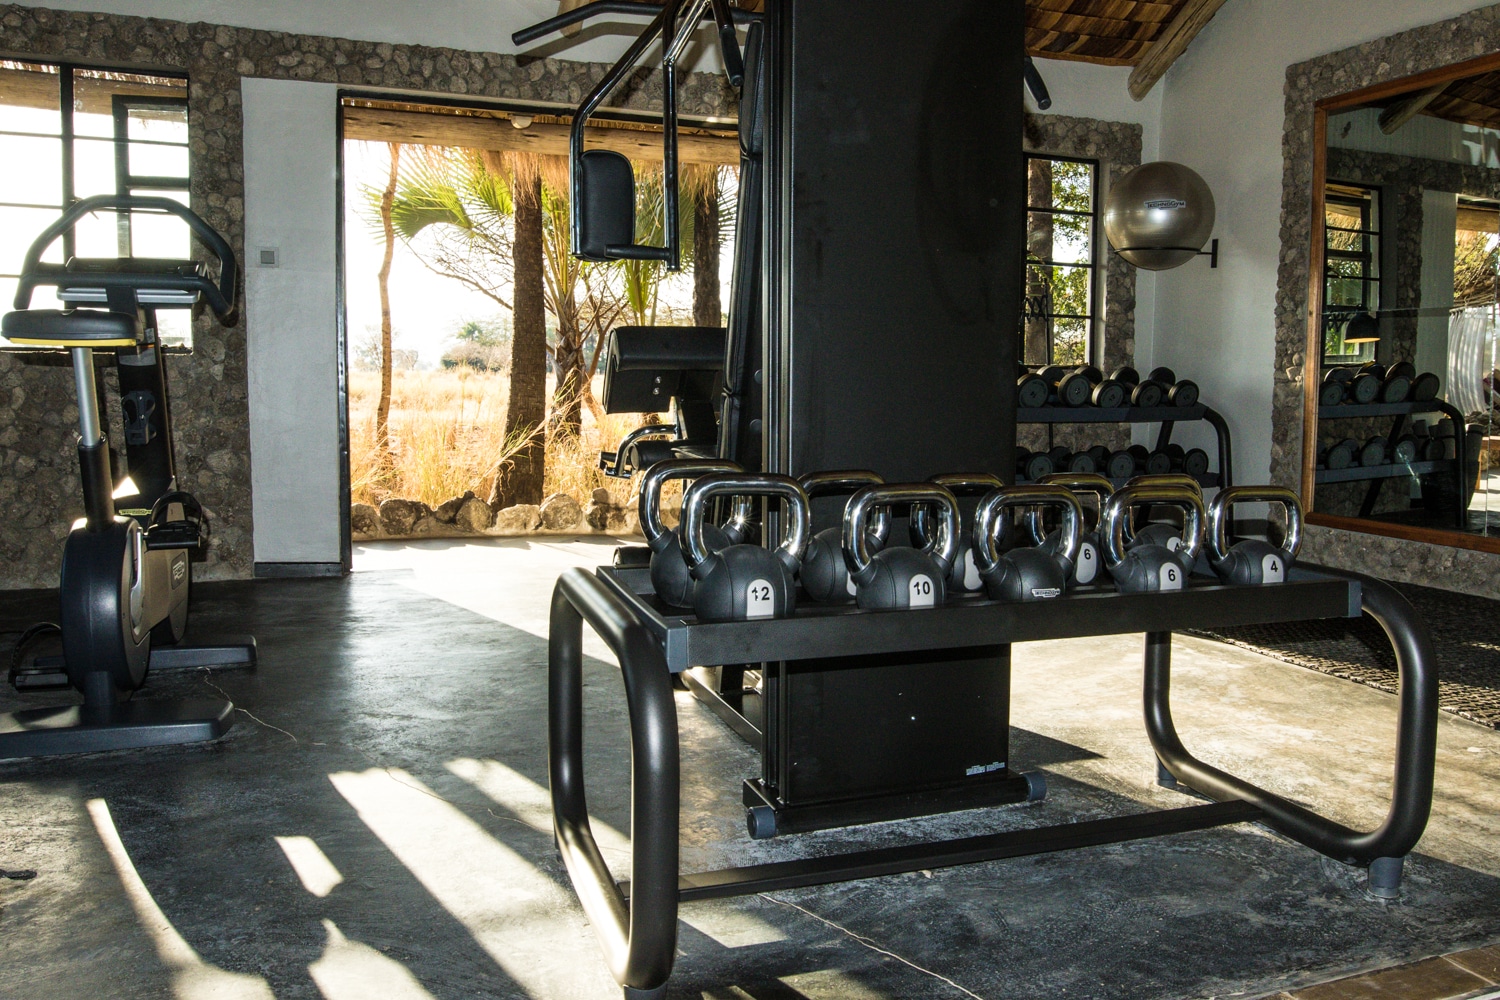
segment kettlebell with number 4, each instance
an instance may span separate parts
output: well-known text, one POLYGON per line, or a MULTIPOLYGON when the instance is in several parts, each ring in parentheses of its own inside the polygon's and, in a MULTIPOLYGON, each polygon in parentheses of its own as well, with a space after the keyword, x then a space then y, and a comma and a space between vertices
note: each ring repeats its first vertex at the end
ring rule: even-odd
POLYGON ((843 549, 851 580, 855 583, 857 607, 866 610, 890 610, 934 607, 947 602, 946 582, 959 548, 959 507, 952 492, 937 484, 919 483, 870 486, 855 494, 846 506, 843 529, 843 549), (936 525, 925 548, 889 545, 872 555, 867 537, 871 520, 881 508, 924 505, 936 511, 936 525))
POLYGON ((702 623, 784 618, 795 610, 796 575, 808 541, 810 520, 808 496, 796 480, 783 476, 764 474, 713 474, 698 479, 684 495, 681 531, 683 550, 693 581, 692 608, 702 623), (776 498, 782 500, 786 515, 785 539, 774 551, 755 544, 735 544, 711 552, 705 537, 709 501, 720 496, 776 498))
POLYGON ((1300 503, 1295 493, 1283 488, 1268 486, 1250 486, 1223 489, 1209 507, 1207 540, 1210 563, 1223 582, 1241 585, 1283 584, 1300 548, 1302 537, 1302 520, 1300 503), (1282 542, 1279 546, 1257 539, 1244 539, 1230 546, 1229 541, 1233 531, 1233 509, 1235 504, 1262 503, 1278 505, 1285 511, 1286 527, 1282 542))

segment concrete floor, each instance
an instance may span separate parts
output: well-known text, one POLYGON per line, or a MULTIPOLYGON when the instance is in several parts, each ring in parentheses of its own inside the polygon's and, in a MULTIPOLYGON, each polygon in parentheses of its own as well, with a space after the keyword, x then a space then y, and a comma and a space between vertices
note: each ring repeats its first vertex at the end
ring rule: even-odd
MULTIPOLYGON (((202 586, 194 613, 196 639, 253 632, 263 657, 258 672, 152 679, 152 694, 225 691, 244 711, 219 745, 0 764, 0 869, 37 869, 34 881, 0 880, 0 997, 546 998, 577 1000, 618 996, 551 844, 545 773, 545 629, 552 580, 563 567, 607 562, 610 543, 513 541, 464 546, 441 542, 362 548, 352 579, 202 586)), ((1397 905, 1381 905, 1364 895, 1363 876, 1252 825, 1153 841, 683 907, 673 998, 1253 997, 1500 939, 1500 734, 1447 716, 1441 720, 1435 812, 1397 905)), ((751 843, 744 837, 738 782, 758 772, 757 757, 688 695, 678 696, 684 755, 683 864, 686 870, 1187 804, 1181 795, 1158 789, 1139 716, 1139 636, 1016 647, 1014 760, 1049 773, 1046 803, 751 843)), ((1211 642, 1179 639, 1174 685, 1180 730, 1198 754, 1357 825, 1374 825, 1383 811, 1396 706, 1389 695, 1211 642)), ((618 679, 597 642, 587 669, 591 804, 607 855, 625 870, 628 756, 618 679)), ((47 613, 37 596, 0 595, 0 630, 47 613)), ((46 702, 3 690, 0 711, 46 702)))

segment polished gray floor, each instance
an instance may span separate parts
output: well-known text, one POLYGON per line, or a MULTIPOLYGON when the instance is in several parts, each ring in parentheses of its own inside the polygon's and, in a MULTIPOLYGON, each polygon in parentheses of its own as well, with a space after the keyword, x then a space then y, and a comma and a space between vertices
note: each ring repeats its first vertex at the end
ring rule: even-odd
MULTIPOLYGON (((194 614, 199 639, 250 631, 261 641, 258 672, 152 680, 152 693, 226 691, 244 711, 219 745, 0 764, 0 869, 36 869, 33 881, 0 880, 0 995, 8 997, 550 998, 618 997, 551 844, 545 786, 545 618, 552 580, 563 567, 607 561, 606 543, 498 541, 466 547, 437 542, 364 549, 352 579, 202 586, 194 614)), ((1364 895, 1363 877, 1253 825, 1057 855, 683 907, 673 998, 1248 997, 1500 939, 1500 734, 1447 716, 1441 721, 1437 804, 1399 903, 1383 906, 1364 895)), ((683 864, 690 869, 1182 805, 1182 796, 1159 789, 1139 719, 1140 636, 1017 647, 1014 758, 1047 771, 1052 792, 1044 804, 751 843, 744 836, 737 784, 757 771, 756 756, 688 696, 678 696, 684 755, 683 864)), ((1396 706, 1391 695, 1202 640, 1180 639, 1174 681, 1180 730, 1197 753, 1357 825, 1374 825, 1383 811, 1396 706)), ((591 806, 608 855, 626 875, 627 754, 617 676, 597 644, 587 672, 591 806)), ((36 595, 0 595, 0 630, 47 610, 36 595)), ((43 702, 3 691, 0 710, 43 702)))

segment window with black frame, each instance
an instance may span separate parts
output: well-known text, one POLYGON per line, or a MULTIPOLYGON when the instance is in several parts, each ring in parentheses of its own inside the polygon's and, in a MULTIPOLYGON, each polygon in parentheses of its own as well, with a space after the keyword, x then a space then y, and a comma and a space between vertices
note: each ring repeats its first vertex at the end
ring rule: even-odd
POLYGON ((1028 187, 1025 294, 1020 355, 1024 363, 1034 366, 1086 364, 1095 357, 1098 274, 1097 190, 1098 162, 1089 160, 1028 154, 1028 187))
MULTIPOLYGON (((58 217, 64 206, 89 196, 114 193, 163 196, 189 203, 188 87, 186 77, 122 72, 64 64, 0 60, 0 161, 6 164, 6 190, 0 197, 0 307, 10 308, 24 256, 33 239, 58 217)), ((191 256, 190 236, 179 220, 154 213, 103 213, 84 219, 52 247, 45 259, 60 262, 68 257, 129 256, 183 258, 191 256)), ((191 346, 191 323, 188 311, 171 310, 160 313, 160 337, 168 346, 191 346)), ((50 290, 38 289, 33 298, 34 307, 57 307, 50 290)))
POLYGON ((1339 183, 1328 183, 1325 198, 1325 293, 1323 317, 1324 363, 1336 365, 1358 364, 1375 360, 1378 341, 1348 334, 1349 319, 1361 312, 1376 312, 1381 306, 1380 192, 1378 188, 1339 183))

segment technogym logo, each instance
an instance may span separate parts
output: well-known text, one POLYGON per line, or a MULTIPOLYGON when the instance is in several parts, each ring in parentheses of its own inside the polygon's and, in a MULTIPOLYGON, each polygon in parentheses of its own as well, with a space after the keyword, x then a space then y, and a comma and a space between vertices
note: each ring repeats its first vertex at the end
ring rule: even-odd
POLYGON ((1185 200, 1170 198, 1163 198, 1144 201, 1144 207, 1151 210, 1178 210, 1186 208, 1188 204, 1185 200))

